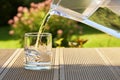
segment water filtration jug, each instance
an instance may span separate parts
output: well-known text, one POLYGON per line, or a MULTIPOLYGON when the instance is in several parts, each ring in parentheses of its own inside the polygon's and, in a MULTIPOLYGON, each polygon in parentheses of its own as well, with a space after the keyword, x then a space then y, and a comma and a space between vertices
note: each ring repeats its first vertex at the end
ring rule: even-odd
MULTIPOLYGON (((112 27, 102 25, 102 24, 96 22, 89 19, 91 16, 92 15, 101 7, 106 8, 113 12, 114 13, 120 18, 120 0, 53 0, 51 6, 51 15, 57 15, 65 17, 71 19, 81 22, 90 26, 104 32, 109 34, 118 38, 120 38, 120 26, 117 26, 117 28, 114 24, 112 27)), ((120 25, 120 21, 118 21, 119 23, 120 25)), ((109 15, 108 13, 107 15, 109 15)))

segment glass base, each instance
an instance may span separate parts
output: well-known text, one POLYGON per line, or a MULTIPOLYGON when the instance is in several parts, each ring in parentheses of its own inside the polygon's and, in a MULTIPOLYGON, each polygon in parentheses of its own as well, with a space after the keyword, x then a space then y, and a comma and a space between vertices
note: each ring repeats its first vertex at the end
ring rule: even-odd
POLYGON ((50 70, 51 68, 51 66, 30 66, 26 65, 28 66, 24 66, 25 69, 32 70, 50 70))
POLYGON ((49 62, 45 63, 33 63, 25 64, 24 67, 25 69, 32 70, 47 70, 51 69, 51 63, 49 62))

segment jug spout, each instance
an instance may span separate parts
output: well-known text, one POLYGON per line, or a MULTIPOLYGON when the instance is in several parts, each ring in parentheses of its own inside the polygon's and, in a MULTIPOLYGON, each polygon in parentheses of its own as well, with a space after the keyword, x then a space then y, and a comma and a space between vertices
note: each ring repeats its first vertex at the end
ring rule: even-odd
MULTIPOLYGON (((79 22, 86 18, 86 17, 83 16, 83 15, 76 12, 72 10, 65 8, 61 7, 63 6, 58 6, 57 8, 51 9, 50 14, 53 15, 57 15, 67 18, 74 20, 79 21, 79 22)), ((56 5, 52 5, 52 7, 54 6, 56 5)))

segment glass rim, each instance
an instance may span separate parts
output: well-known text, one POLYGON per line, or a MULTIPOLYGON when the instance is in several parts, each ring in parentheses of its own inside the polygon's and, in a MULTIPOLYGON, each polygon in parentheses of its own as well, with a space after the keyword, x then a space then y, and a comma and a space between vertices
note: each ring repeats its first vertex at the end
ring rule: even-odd
MULTIPOLYGON (((38 36, 39 33, 37 32, 29 32, 25 33, 25 36, 38 36)), ((45 36, 46 35, 50 35, 51 36, 53 34, 46 32, 42 33, 40 33, 40 35, 45 36)))

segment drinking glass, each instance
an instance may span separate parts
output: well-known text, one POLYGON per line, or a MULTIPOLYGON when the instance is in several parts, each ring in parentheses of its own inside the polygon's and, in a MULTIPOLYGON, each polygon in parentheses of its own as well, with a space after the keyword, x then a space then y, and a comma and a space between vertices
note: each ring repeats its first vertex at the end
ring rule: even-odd
POLYGON ((25 50, 24 48, 25 52, 25 63, 24 67, 25 69, 34 70, 47 70, 51 69, 51 68, 52 60, 51 62, 52 54, 52 50, 51 52, 52 46, 52 37, 51 33, 40 33, 42 34, 34 33, 25 33, 25 48, 24 46, 25 50))

